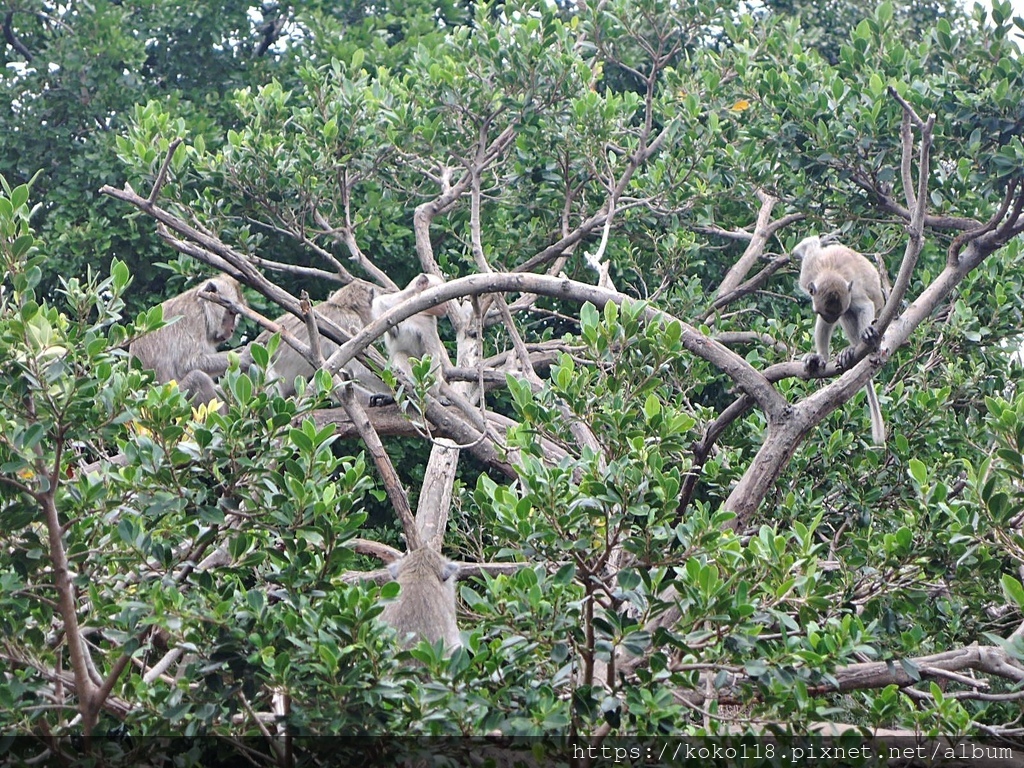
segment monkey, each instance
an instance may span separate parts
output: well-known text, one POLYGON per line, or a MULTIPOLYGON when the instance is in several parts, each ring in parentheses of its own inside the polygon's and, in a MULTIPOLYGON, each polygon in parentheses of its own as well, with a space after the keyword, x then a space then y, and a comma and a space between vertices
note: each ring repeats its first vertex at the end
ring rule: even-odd
MULTIPOLYGON (((810 236, 801 241, 792 251, 793 256, 802 260, 799 282, 801 289, 811 297, 816 319, 814 334, 815 352, 807 355, 804 361, 807 372, 815 372, 827 364, 831 337, 837 321, 842 326, 850 345, 836 356, 836 365, 843 370, 852 364, 856 345, 861 341, 876 347, 880 337, 872 322, 885 304, 879 273, 867 258, 852 249, 838 244, 822 247, 819 236, 810 236)), ((885 444, 885 427, 874 384, 870 380, 865 387, 872 425, 872 440, 877 445, 885 444)))
MULTIPOLYGON (((357 280, 339 289, 316 307, 317 312, 352 336, 397 304, 443 281, 432 275, 421 274, 402 291, 387 293, 365 281, 357 280)), ((438 362, 442 348, 436 325, 436 317, 446 313, 446 305, 439 305, 409 318, 387 331, 384 336, 385 349, 391 362, 406 374, 411 373, 410 358, 430 354, 438 362)), ((297 376, 312 377, 314 370, 298 352, 286 345, 281 345, 272 363, 273 375, 278 377, 278 391, 284 398, 295 394, 294 380, 297 376)), ((352 360, 343 368, 359 389, 369 395, 369 405, 385 405, 394 401, 390 390, 377 375, 358 360, 352 360)), ((275 321, 300 338, 305 324, 294 315, 284 314, 275 321)), ((321 340, 321 354, 327 358, 337 349, 337 345, 325 338, 321 340)), ((265 343, 271 337, 268 331, 256 338, 259 343, 265 343)))
MULTIPOLYGON (((373 320, 372 303, 378 289, 370 283, 360 280, 355 280, 331 294, 327 299, 316 306, 317 313, 336 324, 349 335, 353 335, 373 320)), ((299 376, 309 379, 315 371, 305 358, 288 345, 281 344, 271 364, 271 375, 277 377, 277 392, 284 397, 295 395, 295 379, 299 376)), ((343 368, 362 390, 368 392, 373 403, 376 396, 389 396, 390 392, 378 376, 358 360, 353 360, 343 368)), ((300 339, 305 332, 305 322, 294 315, 286 313, 274 321, 300 339)), ((337 349, 337 345, 325 338, 321 338, 321 351, 324 358, 328 357, 337 349)), ((270 331, 265 331, 255 340, 264 345, 271 336, 270 331)))
MULTIPOLYGON (((432 356, 432 372, 440 372, 443 350, 438 333, 436 318, 447 313, 446 304, 441 304, 423 311, 403 321, 385 333, 384 341, 389 360, 404 373, 411 374, 412 368, 410 359, 421 358, 428 354, 432 356)), ((440 277, 424 273, 417 276, 400 292, 379 294, 373 301, 373 316, 376 320, 387 311, 419 293, 445 283, 440 277)))
POLYGON ((246 304, 239 283, 225 273, 204 280, 201 284, 163 302, 163 316, 168 325, 134 340, 129 346, 129 354, 139 360, 144 367, 153 370, 157 382, 177 381, 179 388, 187 394, 193 403, 207 403, 218 397, 213 377, 221 376, 228 367, 228 352, 217 352, 217 347, 233 338, 237 323, 236 313, 220 305, 200 298, 201 293, 220 294, 241 304, 246 304))
POLYGON ((461 645, 456 618, 456 598, 455 587, 459 567, 428 546, 422 546, 389 565, 388 570, 401 587, 398 597, 386 606, 380 618, 397 631, 399 641, 407 648, 422 640, 432 643, 443 640, 448 653, 461 645))

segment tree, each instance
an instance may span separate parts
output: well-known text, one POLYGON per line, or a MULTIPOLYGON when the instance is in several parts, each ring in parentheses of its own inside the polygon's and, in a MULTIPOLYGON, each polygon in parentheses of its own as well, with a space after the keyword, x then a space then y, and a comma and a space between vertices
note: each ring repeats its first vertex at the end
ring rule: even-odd
POLYGON ((5 373, 0 478, 5 488, 2 615, 26 637, 1 655, 12 706, 43 697, 57 708, 20 706, 16 727, 62 749, 64 732, 122 720, 155 751, 181 748, 174 736, 263 737, 259 752, 282 765, 322 733, 358 733, 385 750, 380 734, 568 736, 595 747, 620 734, 726 736, 730 726, 808 733, 824 724, 1013 742, 1024 656, 1020 574, 1021 400, 1014 392, 1022 304, 1017 277, 1024 223, 1021 68, 1008 6, 997 4, 960 30, 940 18, 929 39, 913 40, 887 3, 858 23, 834 62, 821 58, 792 21, 756 20, 731 7, 604 1, 569 14, 491 7, 405 52, 401 68, 369 67, 363 49, 299 68, 296 82, 236 91, 237 126, 215 147, 172 107, 148 103, 118 145, 132 182, 102 192, 142 213, 179 254, 233 274, 266 299, 316 323, 306 305, 267 278, 281 273, 317 286, 364 277, 391 288, 419 270, 449 278, 348 338, 320 324, 342 347, 325 362, 307 341, 290 339, 320 367, 307 398, 285 400, 266 390, 266 368, 277 340, 222 380, 229 413, 192 412, 173 384, 153 387, 113 349, 162 321, 149 314, 119 325, 127 271, 116 262, 107 281, 68 282, 64 313, 37 296, 42 264, 28 222, 28 187, 7 188, 2 246, 12 283, 1 336, 17 366, 5 373), (353 553, 391 560, 401 553, 367 537, 359 510, 371 483, 353 442, 360 435, 407 536, 458 552, 472 578, 461 583, 464 646, 449 657, 426 645, 396 655, 378 623, 377 579, 353 553), (810 310, 795 297, 790 248, 809 232, 831 233, 876 259, 891 285, 876 349, 858 349, 853 367, 812 381, 798 357, 809 348, 810 310), (448 300, 454 358, 436 395, 426 365, 384 375, 398 385, 398 406, 363 410, 332 375, 395 322, 448 300), (418 430, 432 445, 414 512, 387 450, 390 435, 418 430), (855 396, 874 377, 891 431, 884 451, 866 446, 866 412, 855 396), (483 468, 474 488, 456 482, 467 453, 483 468))

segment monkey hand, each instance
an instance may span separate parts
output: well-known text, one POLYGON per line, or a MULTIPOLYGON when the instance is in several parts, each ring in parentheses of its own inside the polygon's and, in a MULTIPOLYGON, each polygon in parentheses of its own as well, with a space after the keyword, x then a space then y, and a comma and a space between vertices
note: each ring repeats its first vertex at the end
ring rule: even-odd
POLYGON ((878 348, 880 341, 880 334, 874 325, 868 325, 862 333, 861 336, 861 340, 872 348, 878 348))
POLYGON ((822 356, 816 353, 810 353, 805 356, 803 361, 805 370, 808 374, 814 374, 824 369, 827 364, 827 360, 822 356))

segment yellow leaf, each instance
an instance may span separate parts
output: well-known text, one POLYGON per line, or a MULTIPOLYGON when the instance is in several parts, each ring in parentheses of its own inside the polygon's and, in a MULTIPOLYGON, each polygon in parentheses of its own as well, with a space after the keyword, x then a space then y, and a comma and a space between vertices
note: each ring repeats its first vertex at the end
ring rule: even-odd
POLYGON ((193 418, 196 422, 204 423, 210 413, 219 411, 223 404, 217 399, 213 399, 206 403, 192 408, 193 418))
POLYGON ((750 102, 745 99, 738 99, 730 108, 731 111, 737 112, 741 112, 747 110, 750 106, 750 102))

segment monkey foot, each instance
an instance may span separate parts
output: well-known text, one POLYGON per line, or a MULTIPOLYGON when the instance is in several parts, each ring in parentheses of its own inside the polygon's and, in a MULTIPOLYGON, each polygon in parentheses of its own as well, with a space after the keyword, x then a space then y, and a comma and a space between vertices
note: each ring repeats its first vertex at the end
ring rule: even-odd
POLYGON ((810 353, 804 356, 804 367, 806 372, 813 374, 825 368, 827 364, 827 360, 821 355, 814 353, 810 353))
POLYGON ((838 354, 836 358, 836 365, 841 370, 845 370, 850 367, 854 363, 855 355, 855 348, 851 345, 838 354))

